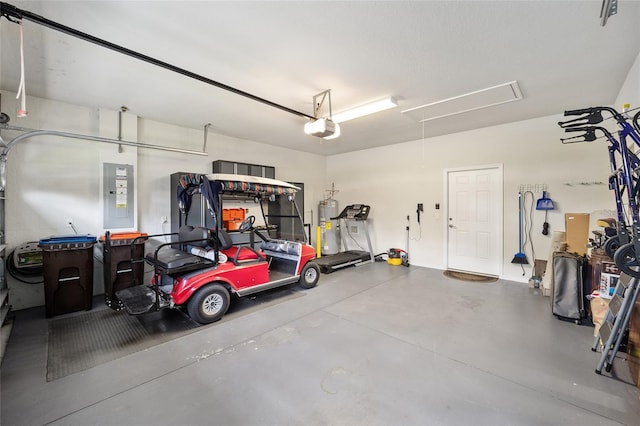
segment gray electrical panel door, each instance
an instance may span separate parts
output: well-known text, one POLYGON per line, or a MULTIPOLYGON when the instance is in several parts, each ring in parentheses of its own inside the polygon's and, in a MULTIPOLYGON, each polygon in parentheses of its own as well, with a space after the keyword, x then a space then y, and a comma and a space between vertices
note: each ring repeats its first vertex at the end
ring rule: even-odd
POLYGON ((103 226, 106 229, 121 228, 132 228, 134 225, 134 191, 133 166, 124 164, 103 163, 103 195, 104 207, 103 226))

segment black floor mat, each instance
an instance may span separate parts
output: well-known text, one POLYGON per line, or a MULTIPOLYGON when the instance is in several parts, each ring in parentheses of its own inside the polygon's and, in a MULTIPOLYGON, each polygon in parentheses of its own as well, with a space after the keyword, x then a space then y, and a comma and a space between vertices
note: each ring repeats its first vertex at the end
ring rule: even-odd
MULTIPOLYGON (((48 320, 48 329, 47 381, 52 381, 96 366, 177 338, 193 332, 202 326, 191 319, 179 309, 169 309, 136 316, 129 315, 123 311, 117 312, 106 308, 48 320)), ((293 298, 300 297, 304 294, 285 287, 262 292, 258 295, 235 299, 228 312, 220 322, 224 322, 293 298)))
POLYGON ((47 371, 47 381, 52 381, 73 373, 81 371, 176 338, 199 326, 177 310, 168 310, 135 317, 122 312, 116 312, 110 309, 104 309, 75 316, 50 320, 49 325, 47 371))

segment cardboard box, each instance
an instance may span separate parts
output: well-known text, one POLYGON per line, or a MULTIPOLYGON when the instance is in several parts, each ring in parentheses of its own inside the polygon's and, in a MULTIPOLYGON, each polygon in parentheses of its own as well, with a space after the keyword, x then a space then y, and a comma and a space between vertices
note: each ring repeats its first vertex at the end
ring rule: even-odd
POLYGON ((609 300, 598 297, 593 297, 590 301, 590 310, 593 322, 595 327, 593 336, 595 337, 599 336, 599 330, 601 326, 604 322, 609 305, 609 300))
POLYGON ((615 292, 615 288, 619 280, 619 275, 609 274, 605 273, 601 273, 600 278, 600 283, 598 291, 601 298, 607 299, 611 299, 615 292))
POLYGON ((599 286, 597 290, 601 298, 607 299, 611 299, 614 294, 616 286, 620 277, 620 272, 615 263, 611 262, 602 262, 599 282, 599 286))
POLYGON ((589 234, 590 215, 587 213, 565 213, 565 228, 566 232, 567 251, 581 255, 585 255, 587 251, 586 245, 588 244, 589 234))

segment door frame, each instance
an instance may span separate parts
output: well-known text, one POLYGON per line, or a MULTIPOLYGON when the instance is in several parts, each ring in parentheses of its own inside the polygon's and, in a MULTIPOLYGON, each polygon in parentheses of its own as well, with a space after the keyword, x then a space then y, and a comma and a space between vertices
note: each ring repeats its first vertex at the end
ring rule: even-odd
POLYGON ((448 231, 450 203, 449 196, 449 177, 451 173, 469 171, 477 171, 489 169, 494 169, 498 170, 499 179, 498 186, 498 206, 497 210, 498 218, 498 224, 497 229, 499 242, 497 246, 498 266, 498 276, 501 277, 504 272, 504 165, 501 163, 473 166, 468 166, 443 169, 444 192, 444 211, 443 230, 445 243, 443 248, 444 252, 445 266, 447 270, 449 266, 449 233, 448 231))

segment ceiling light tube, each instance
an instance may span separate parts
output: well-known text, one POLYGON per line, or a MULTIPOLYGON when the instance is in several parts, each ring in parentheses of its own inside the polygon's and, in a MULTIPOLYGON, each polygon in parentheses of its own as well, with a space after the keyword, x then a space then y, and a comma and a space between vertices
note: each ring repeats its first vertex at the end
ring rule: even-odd
POLYGON ((332 121, 335 123, 340 123, 389 109, 394 108, 398 106, 397 102, 394 97, 389 97, 357 107, 341 112, 332 115, 332 121))

